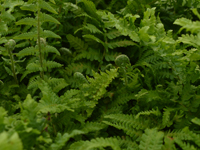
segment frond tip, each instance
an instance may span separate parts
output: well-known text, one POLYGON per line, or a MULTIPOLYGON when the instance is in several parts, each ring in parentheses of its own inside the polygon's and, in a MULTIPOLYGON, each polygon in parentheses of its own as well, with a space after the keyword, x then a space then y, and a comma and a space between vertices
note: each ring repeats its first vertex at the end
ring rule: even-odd
POLYGON ((117 56, 115 60, 115 64, 118 66, 123 66, 129 63, 130 63, 130 61, 128 57, 129 56, 127 56, 123 54, 118 56, 117 56))

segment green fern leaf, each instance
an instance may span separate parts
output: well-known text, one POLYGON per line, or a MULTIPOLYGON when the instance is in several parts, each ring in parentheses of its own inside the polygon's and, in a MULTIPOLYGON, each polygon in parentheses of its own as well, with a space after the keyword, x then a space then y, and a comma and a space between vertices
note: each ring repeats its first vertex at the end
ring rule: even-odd
POLYGON ((83 35, 84 38, 88 38, 93 40, 97 42, 102 44, 104 47, 104 42, 102 41, 98 38, 93 35, 89 34, 85 35, 83 35))
POLYGON ((55 140, 55 143, 51 144, 52 145, 48 148, 51 150, 58 150, 62 149, 62 148, 66 143, 69 139, 77 135, 85 134, 85 132, 78 130, 73 130, 70 134, 66 133, 62 135, 59 133, 58 132, 57 136, 55 140))
POLYGON ((38 52, 39 51, 37 47, 29 47, 25 48, 18 53, 16 55, 21 58, 25 56, 31 55, 35 55, 37 51, 38 52))
POLYGON ((135 129, 139 130, 140 129, 144 130, 144 129, 148 128, 149 124, 147 123, 151 122, 149 120, 145 120, 141 119, 142 118, 136 119, 133 115, 117 114, 112 114, 104 116, 105 120, 110 119, 109 121, 103 121, 104 123, 117 128, 118 129, 123 129, 127 134, 132 136, 133 138, 134 136, 134 134, 135 130, 134 132, 135 129))
POLYGON ((41 13, 40 18, 42 22, 52 22, 58 24, 60 24, 60 22, 56 19, 50 15, 43 13, 41 13))
POLYGON ((130 46, 137 45, 137 44, 131 41, 127 40, 123 40, 119 41, 113 42, 107 44, 108 48, 113 49, 117 47, 125 47, 130 46))
POLYGON ((199 47, 200 46, 199 42, 200 38, 200 33, 198 33, 197 36, 193 35, 187 35, 189 34, 183 35, 180 37, 178 39, 179 42, 183 42, 183 43, 191 45, 195 47, 199 47))
POLYGON ((45 38, 49 37, 54 38, 60 38, 61 40, 61 37, 53 32, 48 30, 44 30, 41 34, 42 37, 45 38))
POLYGON ((81 0, 77 3, 79 4, 80 3, 84 3, 84 6, 86 7, 83 8, 87 14, 91 16, 96 19, 101 20, 101 18, 97 13, 97 11, 95 5, 92 1, 86 0, 81 0))
POLYGON ((116 138, 110 137, 112 138, 99 138, 93 139, 90 141, 82 141, 76 142, 71 145, 69 150, 90 150, 96 148, 106 147, 110 147, 114 150, 121 150, 119 143, 119 140, 116 138))
POLYGON ((79 60, 85 58, 91 60, 91 61, 96 60, 100 62, 103 62, 101 61, 102 55, 100 52, 100 50, 96 50, 96 49, 89 48, 88 51, 83 51, 74 58, 74 60, 79 60))
POLYGON ((191 120, 191 121, 196 124, 200 126, 200 119, 196 117, 191 120))
POLYGON ((24 5, 19 8, 22 10, 24 10, 36 12, 38 10, 36 5, 35 4, 31 4, 25 3, 24 5))
POLYGON ((28 39, 32 40, 33 39, 37 39, 37 32, 26 32, 28 33, 23 33, 19 35, 14 37, 14 39, 28 39))
POLYGON ((118 30, 112 30, 107 33, 104 34, 110 39, 113 39, 122 35, 121 34, 118 30))
POLYGON ((26 18, 22 19, 16 22, 16 25, 24 25, 37 26, 37 20, 33 18, 26 18))
POLYGON ((82 40, 77 37, 72 36, 74 35, 69 34, 66 36, 71 46, 75 48, 75 50, 79 51, 83 51, 87 49, 88 47, 89 46, 82 41, 82 40))
POLYGON ((139 147, 142 150, 161 150, 161 149, 163 145, 163 143, 164 133, 160 131, 156 131, 158 130, 154 128, 155 129, 146 129, 144 134, 142 135, 139 147))
POLYGON ((23 145, 21 140, 17 132, 15 132, 15 131, 11 133, 4 131, 0 133, 0 140, 1 148, 5 150, 23 150, 23 145), (13 144, 10 144, 11 143, 13 144))
POLYGON ((47 83, 48 81, 48 83, 52 88, 53 92, 57 93, 62 89, 68 86, 68 85, 63 78, 52 78, 48 79, 47 83))
POLYGON ((148 115, 153 114, 157 116, 160 116, 161 114, 159 110, 158 111, 158 107, 157 110, 151 109, 153 110, 147 111, 143 111, 138 113, 135 117, 136 119, 139 118, 140 115, 148 115))
POLYGON ((47 67, 49 69, 55 68, 58 68, 62 66, 61 64, 53 61, 43 61, 44 72, 45 71, 47 71, 47 67))
POLYGON ((1 12, 1 18, 4 22, 8 23, 12 21, 15 21, 16 20, 14 16, 10 13, 6 11, 5 12, 1 12))
POLYGON ((58 14, 54 9, 53 7, 52 7, 46 2, 42 0, 41 0, 41 4, 40 7, 52 13, 57 14, 58 14))
POLYGON ((110 83, 111 83, 114 78, 118 76, 118 74, 117 69, 111 69, 110 71, 106 70, 106 74, 105 72, 101 72, 101 75, 97 73, 96 74, 93 70, 93 74, 94 78, 88 78, 88 82, 89 80, 90 84, 86 84, 82 85, 84 86, 84 96, 86 96, 87 98, 87 96, 91 99, 97 100, 101 98, 106 92, 106 89, 110 83))
POLYGON ((40 62, 35 62, 37 63, 29 63, 26 67, 26 69, 30 72, 35 72, 43 70, 42 69, 39 63, 40 62))
POLYGON ((182 26, 180 30, 178 31, 180 32, 184 29, 186 29, 186 31, 191 31, 193 33, 199 32, 200 28, 200 22, 198 21, 193 21, 193 23, 190 19, 184 18, 179 18, 181 19, 176 19, 174 23, 175 24, 182 26))
POLYGON ((175 143, 176 143, 184 150, 197 150, 197 148, 196 148, 192 145, 189 143, 184 142, 178 139, 179 138, 174 138, 175 143))
POLYGON ((54 113, 59 113, 65 110, 72 111, 73 111, 72 109, 68 107, 66 103, 61 103, 60 99, 52 90, 46 82, 42 81, 38 81, 38 86, 42 92, 42 96, 41 100, 40 100, 38 105, 40 112, 45 113, 49 113, 47 112, 54 113))
POLYGON ((54 53, 60 56, 60 53, 55 47, 47 45, 44 49, 45 52, 48 53, 54 53))
POLYGON ((97 33, 103 34, 97 27, 91 24, 87 24, 85 25, 81 28, 75 31, 75 33, 76 33, 81 30, 85 30, 84 29, 91 31, 90 32, 94 34, 97 33))

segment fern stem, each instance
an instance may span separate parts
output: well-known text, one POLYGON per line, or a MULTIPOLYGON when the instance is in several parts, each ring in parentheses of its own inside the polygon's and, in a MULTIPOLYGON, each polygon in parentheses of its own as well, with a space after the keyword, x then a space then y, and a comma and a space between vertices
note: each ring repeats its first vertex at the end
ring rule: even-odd
POLYGON ((11 68, 13 75, 13 76, 15 80, 16 84, 18 84, 18 80, 16 74, 14 64, 15 66, 15 64, 12 52, 8 47, 7 49, 8 51, 10 56, 11 64, 11 68))
POLYGON ((40 33, 40 0, 38 0, 38 18, 37 22, 38 20, 37 24, 38 40, 39 56, 40 66, 42 69, 40 72, 40 75, 43 80, 44 78, 43 63, 42 52, 41 48, 40 33))

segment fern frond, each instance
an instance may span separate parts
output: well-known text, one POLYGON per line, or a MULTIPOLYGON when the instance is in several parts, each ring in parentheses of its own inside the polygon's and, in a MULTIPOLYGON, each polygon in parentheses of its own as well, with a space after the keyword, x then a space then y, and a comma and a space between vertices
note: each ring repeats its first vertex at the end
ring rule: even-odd
POLYGON ((97 42, 102 44, 104 47, 104 42, 95 36, 90 34, 83 35, 84 39, 85 38, 91 39, 97 42))
POLYGON ((91 33, 95 34, 96 33, 103 34, 103 32, 101 31, 95 26, 91 24, 86 23, 88 24, 85 25, 81 28, 75 31, 75 33, 76 33, 81 30, 85 30, 83 29, 89 30, 91 33))
POLYGON ((23 33, 19 35, 14 37, 14 39, 28 39, 32 40, 33 39, 37 39, 37 32, 26 32, 28 33, 23 33))
POLYGON ((130 93, 132 94, 124 93, 122 94, 121 94, 113 101, 112 105, 116 106, 117 105, 121 105, 125 104, 129 101, 135 99, 135 92, 134 94, 130 93))
POLYGON ((10 13, 6 11, 2 12, 1 13, 1 18, 4 22, 9 23, 12 21, 15 21, 16 20, 14 16, 10 13))
POLYGON ((200 119, 196 117, 191 120, 191 121, 196 124, 200 126, 200 119))
POLYGON ((69 150, 88 150, 96 148, 106 147, 110 147, 114 150, 121 150, 119 143, 119 140, 116 138, 112 137, 110 138, 99 138, 93 139, 90 141, 82 141, 76 142, 71 145, 69 150))
POLYGON ((41 32, 41 37, 45 38, 49 37, 53 38, 57 38, 61 39, 61 37, 53 32, 49 30, 43 30, 45 31, 41 32))
POLYGON ((63 78, 50 78, 49 80, 48 78, 48 83, 52 88, 53 92, 57 93, 62 89, 68 86, 68 85, 63 78))
POLYGON ((62 66, 61 64, 53 61, 45 61, 44 59, 43 63, 44 71, 47 71, 47 67, 49 69, 55 68, 58 68, 62 66))
POLYGON ((31 55, 35 55, 36 53, 37 51, 38 53, 38 48, 36 47, 27 47, 25 48, 18 53, 16 55, 21 58, 25 56, 31 55))
POLYGON ((40 16, 41 22, 54 22, 52 23, 60 24, 60 22, 56 19, 50 15, 43 13, 42 12, 40 16))
POLYGON ((160 131, 156 131, 158 130, 154 128, 152 129, 146 129, 144 134, 142 136, 140 142, 139 148, 142 150, 160 150, 162 148, 163 144, 164 133, 160 131))
POLYGON ((46 2, 42 0, 41 1, 40 7, 52 13, 57 14, 58 14, 54 9, 53 7, 52 7, 46 2))
POLYGON ((120 55, 120 53, 113 51, 109 51, 109 52, 105 54, 105 60, 109 62, 111 61, 115 61, 116 57, 120 55))
POLYGON ((112 80, 118 76, 118 74, 117 69, 111 69, 110 71, 106 70, 106 74, 105 72, 101 72, 101 74, 95 73, 93 70, 93 77, 95 78, 88 78, 88 80, 90 84, 85 84, 83 85, 84 91, 84 96, 89 97, 91 99, 97 100, 99 99, 106 93, 106 89, 112 81, 112 80))
POLYGON ((95 5, 92 1, 86 0, 81 0, 76 4, 83 3, 84 3, 85 8, 84 6, 83 8, 84 10, 87 14, 100 21, 101 19, 101 18, 97 13, 97 11, 95 5))
POLYGON ((89 48, 88 51, 83 51, 74 58, 74 60, 79 60, 85 58, 91 61, 96 60, 100 62, 101 62, 102 54, 101 52, 100 54, 100 50, 92 49, 94 48, 89 48))
POLYGON ((146 120, 143 120, 139 118, 140 119, 135 119, 135 117, 131 115, 119 114, 110 114, 112 115, 108 115, 104 116, 105 120, 110 119, 110 121, 102 121, 107 124, 115 127, 119 129, 123 129, 123 130, 128 133, 126 134, 132 135, 130 131, 131 130, 137 129, 137 130, 141 129, 145 129, 148 128, 149 124, 147 123, 150 121, 146 120))
POLYGON ((34 4, 30 4, 26 2, 27 3, 23 3, 25 4, 19 8, 22 10, 25 10, 35 12, 38 10, 37 7, 38 6, 34 4))
POLYGON ((69 34, 66 36, 69 42, 71 47, 75 47, 73 48, 78 51, 83 51, 87 49, 88 47, 89 46, 82 41, 82 40, 77 37, 72 36, 74 35, 69 34))
POLYGON ((66 103, 61 103, 60 99, 52 90, 47 83, 41 80, 41 81, 38 82, 38 86, 42 92, 43 95, 40 101, 39 102, 38 106, 40 110, 40 112, 45 113, 49 113, 47 112, 54 113, 59 113, 65 110, 72 111, 73 111, 72 109, 68 107, 66 103))
POLYGON ((108 48, 113 49, 117 47, 125 47, 130 46, 137 45, 137 44, 129 40, 119 40, 121 41, 111 42, 107 44, 108 48))
POLYGON ((175 143, 176 143, 184 150, 197 150, 197 148, 196 148, 192 145, 189 143, 184 142, 178 139, 179 138, 174 138, 175 143))
POLYGON ((7 149, 11 149, 9 150, 13 149, 13 150, 17 148, 19 150, 23 150, 23 144, 17 132, 13 132, 11 133, 4 131, 0 133, 0 141, 1 147, 7 149), (10 144, 11 143, 13 144, 10 144))
POLYGON ((29 73, 40 71, 43 69, 40 67, 40 65, 38 61, 34 63, 30 63, 26 66, 26 70, 27 69, 29 73))
POLYGON ((85 132, 78 130, 74 130, 69 134, 70 133, 66 133, 62 135, 59 133, 58 132, 57 136, 55 140, 55 143, 51 144, 49 148, 51 150, 58 150, 62 149, 62 148, 69 139, 77 135, 80 135, 85 133, 85 132))
POLYGON ((161 113, 158 109, 158 108, 155 110, 153 109, 149 111, 143 111, 138 113, 135 117, 136 119, 139 118, 140 115, 148 115, 153 114, 157 116, 160 116, 161 114, 161 113))
POLYGON ((84 126, 81 130, 85 132, 86 133, 91 132, 98 131, 107 127, 107 125, 101 123, 93 122, 86 122, 84 125, 84 126))
POLYGON ((172 125, 172 121, 171 123, 170 118, 171 111, 174 109, 170 108, 165 108, 163 114, 162 122, 163 128, 167 126, 168 127, 172 125))
POLYGON ((178 39, 179 42, 183 42, 183 43, 191 45, 198 48, 200 45, 198 41, 200 40, 200 33, 198 33, 197 36, 191 34, 190 36, 189 34, 183 35, 180 37, 178 39))
POLYGON ((186 31, 191 31, 192 33, 196 33, 200 31, 200 21, 191 21, 190 19, 184 18, 179 18, 181 19, 176 19, 174 23, 174 24, 182 26, 180 30, 178 31, 180 32, 184 29, 186 29, 186 31))
POLYGON ((55 47, 48 45, 44 48, 44 51, 47 53, 54 53, 60 56, 60 53, 55 47))
POLYGON ((37 20, 33 18, 27 18, 29 17, 22 19, 16 22, 16 25, 24 25, 37 26, 37 20))
POLYGON ((75 72, 82 72, 86 69, 82 67, 85 66, 81 63, 73 63, 69 65, 64 69, 66 69, 66 73, 69 75, 71 75, 75 72))
POLYGON ((61 99, 61 101, 68 101, 68 99, 70 99, 77 95, 80 91, 81 90, 71 89, 69 90, 68 90, 64 93, 65 94, 60 97, 61 99))
POLYGON ((104 34, 110 39, 113 39, 122 35, 121 34, 118 30, 112 30, 107 33, 104 34))

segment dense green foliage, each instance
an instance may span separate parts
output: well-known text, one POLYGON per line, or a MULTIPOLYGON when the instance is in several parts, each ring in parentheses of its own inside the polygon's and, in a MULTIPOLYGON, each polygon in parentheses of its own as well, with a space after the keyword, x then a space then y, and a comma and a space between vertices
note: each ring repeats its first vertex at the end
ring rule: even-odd
POLYGON ((29 0, 25 1, 19 0, 0 0, 0 149, 5 150, 127 150, 200 150, 200 36, 200 0, 113 0, 109 1, 103 0, 29 0))

